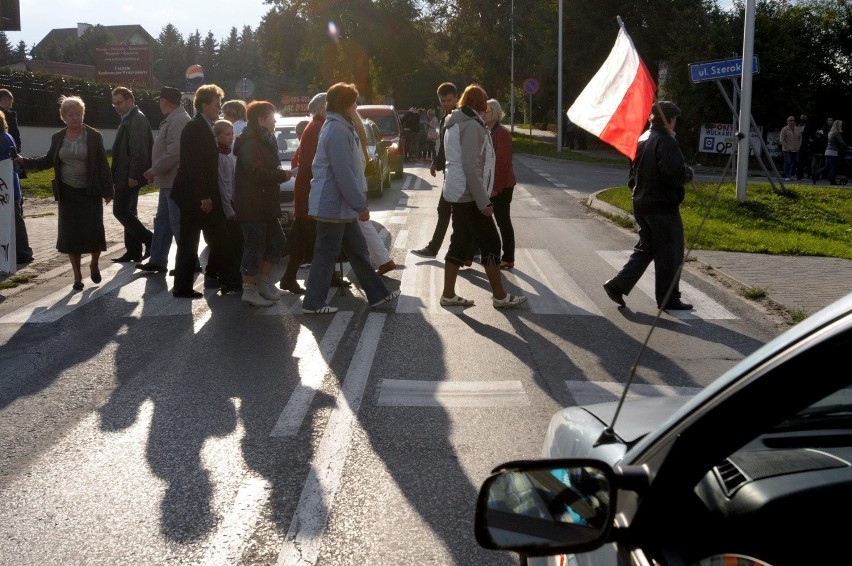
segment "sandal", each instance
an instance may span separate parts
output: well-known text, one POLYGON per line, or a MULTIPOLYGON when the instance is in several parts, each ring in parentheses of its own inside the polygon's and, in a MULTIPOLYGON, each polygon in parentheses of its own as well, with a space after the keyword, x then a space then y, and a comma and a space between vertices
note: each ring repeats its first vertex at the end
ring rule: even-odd
POLYGON ((514 296, 516 295, 507 294, 503 299, 493 298, 493 306, 496 308, 511 308, 519 306, 527 301, 527 297, 523 295, 514 296))
POLYGON ((448 298, 442 295, 440 299, 440 306, 474 306, 474 300, 465 299, 457 295, 448 298))

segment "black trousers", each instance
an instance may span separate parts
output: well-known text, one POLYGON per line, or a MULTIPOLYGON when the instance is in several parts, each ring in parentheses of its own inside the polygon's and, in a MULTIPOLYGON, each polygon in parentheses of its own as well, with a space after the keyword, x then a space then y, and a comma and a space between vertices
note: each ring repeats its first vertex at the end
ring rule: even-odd
POLYGON ((451 220, 451 204, 441 194, 439 198, 439 202, 437 207, 438 219, 432 238, 427 246, 433 254, 437 254, 442 245, 451 220))
POLYGON ((153 239, 153 233, 144 226, 137 216, 137 206, 140 187, 131 188, 125 187, 116 187, 113 203, 113 216, 124 226, 124 243, 127 254, 137 259, 141 259, 143 252, 143 244, 150 247, 153 239))
POLYGON ((187 292, 192 290, 201 232, 210 250, 210 254, 219 270, 218 276, 220 285, 240 286, 241 276, 238 269, 238 263, 229 258, 229 248, 224 213, 219 206, 209 213, 203 213, 195 202, 191 205, 181 206, 180 223, 180 237, 178 241, 174 285, 174 292, 187 292))

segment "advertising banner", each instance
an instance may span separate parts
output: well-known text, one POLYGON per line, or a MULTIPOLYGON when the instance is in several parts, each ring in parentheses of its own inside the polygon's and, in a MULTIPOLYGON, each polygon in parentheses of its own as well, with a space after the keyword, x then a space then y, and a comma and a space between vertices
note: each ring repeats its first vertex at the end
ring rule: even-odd
POLYGON ((110 45, 95 48, 95 59, 96 77, 98 81, 118 84, 132 88, 136 87, 148 89, 152 88, 151 55, 151 48, 146 45, 110 45))
MULTIPOLYGON (((705 153, 732 154, 737 141, 736 138, 737 127, 731 124, 719 123, 709 123, 701 125, 699 151, 705 153)), ((755 150, 760 151, 760 141, 762 134, 762 127, 758 131, 750 130, 751 143, 750 144, 750 154, 753 155, 755 150)))
POLYGON ((14 174, 13 163, 11 159, 0 160, 0 272, 13 275, 17 270, 16 261, 17 257, 15 231, 14 202, 14 174))

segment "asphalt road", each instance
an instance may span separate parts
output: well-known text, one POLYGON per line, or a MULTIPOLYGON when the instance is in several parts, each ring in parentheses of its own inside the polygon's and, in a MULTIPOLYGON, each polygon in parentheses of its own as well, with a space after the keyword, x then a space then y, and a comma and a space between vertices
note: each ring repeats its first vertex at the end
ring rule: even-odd
POLYGON ((642 394, 665 395, 695 392, 779 332, 763 312, 697 269, 687 268, 683 289, 697 309, 656 318, 650 272, 628 299, 629 309, 617 309, 600 287, 627 255, 636 237, 591 214, 573 192, 613 185, 625 172, 573 164, 561 175, 521 158, 515 167, 519 182, 512 205, 517 241, 516 269, 506 275, 508 289, 531 297, 523 309, 494 310, 481 266, 461 272, 457 294, 476 300, 476 307, 443 309, 437 303, 443 278, 442 261, 421 259, 408 252, 426 244, 434 226, 438 179, 430 177, 425 163, 407 165, 405 176, 370 206, 400 268, 388 274, 387 285, 403 292, 397 304, 370 310, 359 288, 330 300, 342 310, 333 316, 301 315, 298 300, 287 293, 277 306, 257 310, 208 291, 200 301, 175 300, 169 292, 170 278, 138 273, 126 264, 104 268, 104 283, 73 294, 63 278, 0 304, 0 563, 7 564, 388 564, 517 564, 517 557, 479 549, 473 537, 473 513, 478 487, 494 466, 506 460, 538 457, 548 419, 559 407, 615 398, 651 327, 657 326, 636 371, 642 394))

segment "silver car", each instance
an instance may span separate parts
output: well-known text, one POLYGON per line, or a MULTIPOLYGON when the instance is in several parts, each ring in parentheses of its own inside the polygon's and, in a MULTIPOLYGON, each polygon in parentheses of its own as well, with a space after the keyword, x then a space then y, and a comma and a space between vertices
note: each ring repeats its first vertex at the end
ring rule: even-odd
POLYGON ((553 416, 544 441, 543 460, 508 462, 497 467, 479 492, 475 526, 477 540, 485 548, 518 551, 524 564, 627 564, 688 565, 735 564, 739 566, 846 563, 848 559, 846 508, 852 500, 852 370, 847 366, 852 345, 852 293, 810 317, 754 352, 694 396, 634 400, 564 408, 553 416))
MULTIPOLYGON (((291 161, 299 146, 299 137, 296 132, 297 125, 301 122, 307 122, 311 120, 310 116, 276 116, 275 133, 281 167, 286 170, 291 170, 291 161)), ((280 203, 282 215, 282 223, 285 227, 290 224, 294 217, 295 207, 294 198, 295 176, 280 185, 280 203)))

